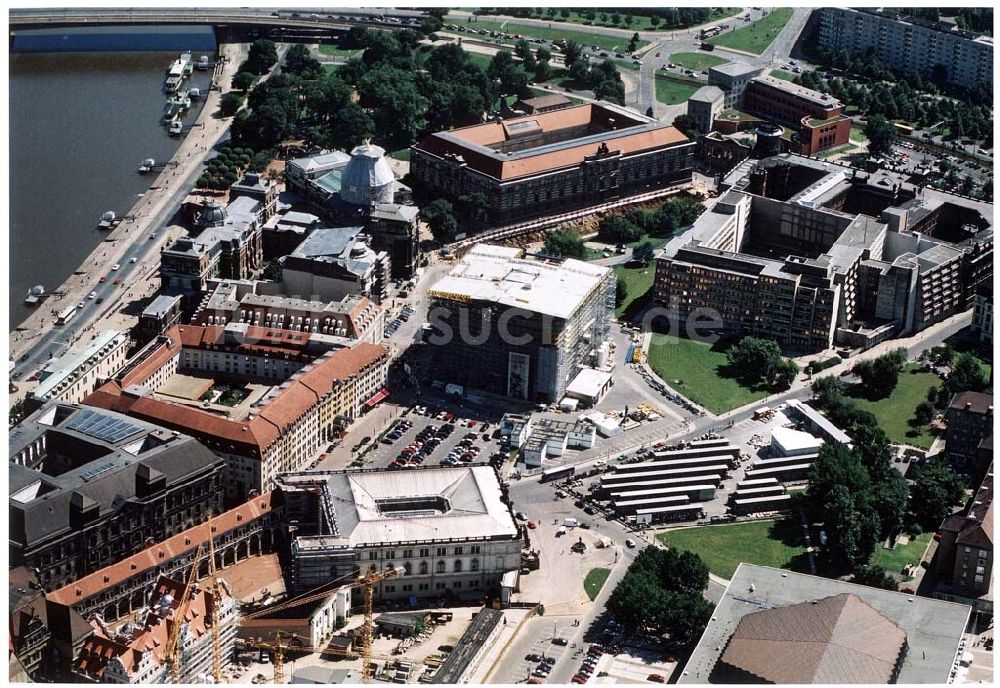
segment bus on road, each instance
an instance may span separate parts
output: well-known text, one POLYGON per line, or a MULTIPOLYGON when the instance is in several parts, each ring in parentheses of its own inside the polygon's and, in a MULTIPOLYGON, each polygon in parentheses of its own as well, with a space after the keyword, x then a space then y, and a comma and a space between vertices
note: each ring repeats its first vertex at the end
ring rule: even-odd
POLYGON ((68 323, 75 315, 78 309, 78 305, 71 305, 58 314, 56 321, 56 325, 62 325, 68 323))
POLYGON ((542 472, 540 482, 547 482, 570 477, 575 474, 575 466, 562 466, 548 469, 542 472))

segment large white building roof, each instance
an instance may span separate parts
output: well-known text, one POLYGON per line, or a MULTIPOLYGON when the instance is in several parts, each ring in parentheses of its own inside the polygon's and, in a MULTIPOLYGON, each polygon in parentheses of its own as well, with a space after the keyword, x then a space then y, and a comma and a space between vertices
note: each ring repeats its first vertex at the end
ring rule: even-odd
POLYGON ((586 298, 605 278, 611 269, 570 258, 559 264, 545 263, 523 259, 521 249, 478 244, 469 251, 450 273, 441 279, 430 292, 431 297, 459 301, 483 301, 567 319, 583 302, 586 298))
MULTIPOLYGON (((502 499, 502 490, 494 470, 488 466, 429 468, 402 472, 386 471, 351 471, 330 473, 326 485, 335 517, 337 534, 328 537, 350 547, 367 547, 385 544, 445 540, 517 537, 518 529, 509 506, 502 499)), ((293 485, 296 479, 293 474, 284 478, 293 485)))
POLYGON ((772 430, 772 445, 780 452, 786 455, 794 455, 818 451, 825 442, 809 433, 782 427, 777 427, 772 430))

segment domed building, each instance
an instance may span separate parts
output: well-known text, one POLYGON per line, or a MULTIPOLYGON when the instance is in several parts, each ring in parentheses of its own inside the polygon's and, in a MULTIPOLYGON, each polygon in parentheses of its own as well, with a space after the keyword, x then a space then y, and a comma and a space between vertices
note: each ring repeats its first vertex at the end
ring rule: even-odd
POLYGON ((200 211, 197 212, 195 221, 196 225, 204 228, 211 227, 218 227, 224 225, 228 219, 228 215, 225 209, 216 200, 210 200, 203 205, 200 211))
POLYGON ((414 275, 419 257, 417 208, 412 204, 412 191, 397 179, 383 148, 366 141, 352 149, 350 155, 339 151, 325 152, 287 162, 285 173, 286 188, 321 211, 327 220, 337 223, 363 226, 371 241, 372 249, 390 253, 393 279, 408 279, 414 275))
POLYGON ((367 207, 377 203, 394 203, 395 175, 385 159, 385 150, 367 141, 351 150, 350 159, 341 176, 340 200, 345 203, 367 207))

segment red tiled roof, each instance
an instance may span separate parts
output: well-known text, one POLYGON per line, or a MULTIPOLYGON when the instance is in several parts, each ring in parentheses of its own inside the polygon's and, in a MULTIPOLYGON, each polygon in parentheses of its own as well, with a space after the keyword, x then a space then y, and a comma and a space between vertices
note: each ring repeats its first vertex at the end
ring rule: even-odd
MULTIPOLYGON (((268 447, 278 440, 284 430, 295 421, 332 388, 334 382, 347 379, 386 355, 388 350, 380 345, 360 343, 350 348, 340 349, 322 357, 312 366, 289 381, 276 397, 263 407, 254 418, 246 422, 229 419, 204 410, 125 392, 123 382, 107 382, 88 397, 84 403, 144 419, 193 436, 209 445, 221 442, 232 445, 234 450, 260 460, 268 447)), ((217 326, 188 326, 173 327, 168 333, 173 342, 182 341, 185 348, 204 348, 223 337, 224 328, 217 326)), ((253 327, 248 329, 247 342, 259 339, 273 343, 299 341, 303 347, 309 334, 253 327)), ((138 385, 157 370, 149 364, 155 360, 162 364, 179 353, 179 348, 173 345, 170 356, 155 354, 138 366, 144 371, 140 377, 134 370, 127 376, 138 385)), ((259 351, 263 349, 290 351, 286 344, 281 347, 249 343, 242 346, 248 350, 259 351)), ((169 348, 165 343, 161 351, 169 348)))
POLYGON ((275 493, 266 493, 221 514, 202 524, 197 525, 109 566, 92 573, 47 595, 47 600, 60 604, 71 606, 88 599, 111 587, 190 552, 194 552, 200 544, 206 542, 211 534, 217 537, 268 514, 274 506, 275 493))
MULTIPOLYGON (((111 660, 117 658, 123 665, 127 674, 132 675, 139 667, 139 663, 146 652, 152 652, 155 663, 160 666, 164 661, 170 630, 175 621, 176 610, 180 606, 185 584, 161 575, 149 599, 150 607, 146 612, 142 627, 134 633, 129 644, 107 637, 99 625, 94 624, 95 633, 86 640, 75 661, 76 670, 99 680, 111 660), (165 594, 169 594, 175 599, 167 616, 162 616, 150 610, 165 594)), ((184 617, 184 622, 195 640, 205 635, 211 628, 207 621, 212 612, 212 599, 207 588, 193 593, 184 617)))
MULTIPOLYGON (((598 106, 588 104, 497 122, 488 123, 452 130, 445 133, 461 141, 450 140, 433 133, 415 146, 419 149, 440 157, 448 154, 461 155, 470 168, 501 180, 515 179, 580 164, 587 157, 597 154, 599 143, 590 143, 529 155, 522 151, 508 159, 498 159, 475 150, 461 142, 489 147, 508 140, 511 125, 534 120, 544 132, 586 125, 592 120, 605 119, 612 114, 617 119, 625 119, 624 115, 609 112, 598 106)), ((607 148, 627 155, 666 147, 689 141, 685 135, 671 125, 611 138, 616 132, 608 132, 607 148)), ((626 122, 626 126, 631 126, 634 122, 626 122)))

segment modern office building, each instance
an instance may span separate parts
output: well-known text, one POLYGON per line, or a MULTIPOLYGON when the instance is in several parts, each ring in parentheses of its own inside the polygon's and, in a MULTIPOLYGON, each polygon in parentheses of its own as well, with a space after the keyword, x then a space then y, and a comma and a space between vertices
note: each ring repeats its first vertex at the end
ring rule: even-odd
POLYGON ((743 96, 742 108, 767 120, 790 126, 795 133, 789 143, 789 151, 809 156, 847 144, 850 136, 851 118, 844 114, 844 104, 831 96, 772 76, 759 76, 750 81, 743 96))
POLYGON ((221 510, 223 462, 195 439, 160 426, 94 407, 50 402, 12 429, 9 442, 9 548, 11 565, 36 570, 39 584, 47 590, 61 587, 143 548, 149 539, 161 540, 201 522, 221 510))
POLYGON ((222 326, 177 326, 136 354, 115 377, 89 397, 87 403, 160 424, 195 437, 225 460, 223 488, 228 504, 244 502, 252 490, 269 491, 278 472, 299 469, 313 459, 323 445, 336 437, 347 423, 389 395, 384 389, 388 370, 387 348, 363 342, 350 347, 324 336, 235 323, 222 326))
POLYGON ((687 101, 687 114, 695 118, 698 124, 699 133, 703 135, 708 134, 712 129, 713 123, 719 114, 725 107, 725 94, 718 86, 706 86, 697 90, 687 101))
POLYGON ((612 269, 573 259, 556 262, 545 262, 525 259, 521 249, 479 244, 470 249, 456 266, 429 290, 429 321, 435 331, 425 339, 433 351, 433 377, 444 382, 524 400, 557 402, 580 369, 594 365, 603 342, 608 338, 614 305, 615 281, 612 269))
POLYGON ((962 640, 971 612, 970 606, 741 562, 679 678, 680 684, 737 683, 815 684, 841 683, 888 684, 948 683, 962 653, 962 640))
POLYGON ((749 83, 763 72, 763 67, 756 67, 737 61, 714 66, 709 68, 708 82, 710 86, 717 86, 725 95, 723 108, 727 110, 741 107, 745 91, 749 83))
POLYGON ((947 81, 971 89, 983 88, 992 92, 993 80, 993 38, 961 30, 954 25, 941 22, 936 23, 896 14, 889 8, 863 8, 825 7, 820 9, 818 47, 828 52, 844 51, 852 56, 871 55, 893 69, 929 77, 937 67, 944 68, 947 81))
POLYGON ((672 239, 658 256, 653 296, 677 322, 686 323, 694 316, 707 316, 710 330, 725 334, 751 334, 775 338, 784 345, 803 351, 826 349, 835 343, 866 348, 900 333, 917 331, 970 307, 974 293, 992 274, 992 204, 913 186, 887 172, 869 176, 835 164, 787 154, 758 161, 746 160, 722 180, 728 191, 683 234, 672 239))
POLYGON ((305 299, 327 301, 338 301, 349 295, 365 296, 380 305, 387 297, 391 273, 391 261, 387 251, 377 251, 370 246, 370 240, 361 227, 321 228, 313 232, 290 254, 282 259, 282 289, 286 294, 305 299))
POLYGON ((36 402, 59 401, 70 403, 79 403, 100 384, 114 373, 125 361, 130 342, 129 336, 125 333, 114 330, 104 330, 97 333, 91 341, 81 348, 71 349, 62 355, 49 361, 38 375, 41 382, 32 393, 32 397, 36 402))
POLYGON ((519 570, 524 538, 522 530, 515 521, 510 501, 495 469, 481 465, 464 467, 428 467, 412 469, 402 474, 385 470, 315 471, 284 474, 277 479, 286 505, 286 517, 297 527, 291 545, 291 589, 306 591, 343 576, 355 576, 365 571, 403 567, 405 574, 376 585, 377 599, 416 599, 446 595, 479 597, 498 592, 505 573, 519 570))
POLYGON ((430 134, 411 148, 411 172, 429 192, 454 198, 473 193, 483 193, 491 220, 498 223, 550 213, 559 209, 591 205, 639 191, 690 181, 694 143, 672 126, 604 101, 430 134))

